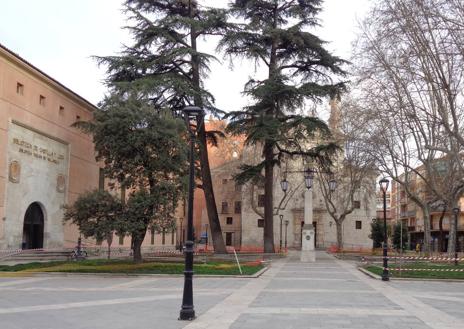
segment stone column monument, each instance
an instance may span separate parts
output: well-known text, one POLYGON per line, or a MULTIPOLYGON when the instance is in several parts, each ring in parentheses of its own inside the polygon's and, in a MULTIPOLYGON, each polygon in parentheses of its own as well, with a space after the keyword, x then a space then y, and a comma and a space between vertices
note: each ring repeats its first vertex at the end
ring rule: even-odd
POLYGON ((301 255, 300 258, 301 262, 315 262, 316 258, 314 244, 315 235, 314 230, 313 223, 313 207, 312 188, 308 188, 310 189, 305 189, 304 198, 304 225, 302 231, 301 255))

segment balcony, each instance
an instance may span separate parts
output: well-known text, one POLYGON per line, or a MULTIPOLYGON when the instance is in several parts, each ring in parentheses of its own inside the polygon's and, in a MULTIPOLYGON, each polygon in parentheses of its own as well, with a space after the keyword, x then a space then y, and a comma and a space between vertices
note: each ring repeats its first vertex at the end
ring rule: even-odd
POLYGON ((415 217, 416 215, 416 211, 414 210, 410 211, 404 211, 400 212, 400 218, 404 218, 415 217))

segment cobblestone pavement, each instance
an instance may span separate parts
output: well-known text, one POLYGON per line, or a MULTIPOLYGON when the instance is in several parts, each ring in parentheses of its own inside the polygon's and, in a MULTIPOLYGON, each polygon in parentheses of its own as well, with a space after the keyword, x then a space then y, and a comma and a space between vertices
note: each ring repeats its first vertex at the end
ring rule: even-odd
POLYGON ((86 277, 38 277, 0 278, 0 329, 27 328, 38 329, 113 328, 132 328, 239 329, 284 329, 297 328, 326 329, 394 329, 417 328, 451 329, 464 328, 464 283, 397 281, 386 283, 372 279, 357 271, 351 263, 336 260, 321 251, 315 263, 301 263, 292 256, 283 261, 275 262, 270 269, 257 279, 229 278, 194 278, 195 308, 198 318, 191 322, 177 321, 181 300, 183 278, 132 277, 124 278, 90 276, 86 277))

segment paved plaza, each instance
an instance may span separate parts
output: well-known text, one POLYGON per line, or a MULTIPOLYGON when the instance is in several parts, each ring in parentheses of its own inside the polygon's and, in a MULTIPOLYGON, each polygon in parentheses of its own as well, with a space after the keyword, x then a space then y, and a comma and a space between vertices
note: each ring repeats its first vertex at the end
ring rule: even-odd
POLYGON ((296 257, 275 261, 270 269, 257 279, 231 278, 194 278, 194 294, 195 308, 198 318, 191 322, 178 321, 182 292, 182 278, 152 277, 126 277, 122 278, 93 276, 0 278, 0 329, 47 329, 108 328, 117 329, 138 328, 154 328, 165 329, 176 328, 197 329, 204 328, 261 329, 287 329, 294 328, 331 329, 345 328, 360 329, 402 329, 411 328, 464 329, 464 283, 440 282, 396 281, 385 283, 368 277, 356 270, 353 263, 335 260, 332 256, 320 252, 316 263, 300 263, 296 257))

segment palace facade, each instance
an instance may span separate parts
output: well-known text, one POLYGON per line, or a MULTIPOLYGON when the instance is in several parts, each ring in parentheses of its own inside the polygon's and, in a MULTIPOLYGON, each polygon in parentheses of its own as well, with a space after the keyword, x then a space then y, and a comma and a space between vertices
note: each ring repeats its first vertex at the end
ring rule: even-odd
POLYGON ((96 107, 4 46, 0 44, 0 249, 13 249, 58 248, 76 243, 77 228, 63 224, 63 205, 74 201, 80 193, 99 187, 99 166, 95 161, 93 144, 91 137, 70 126, 78 120, 90 120, 96 107))

